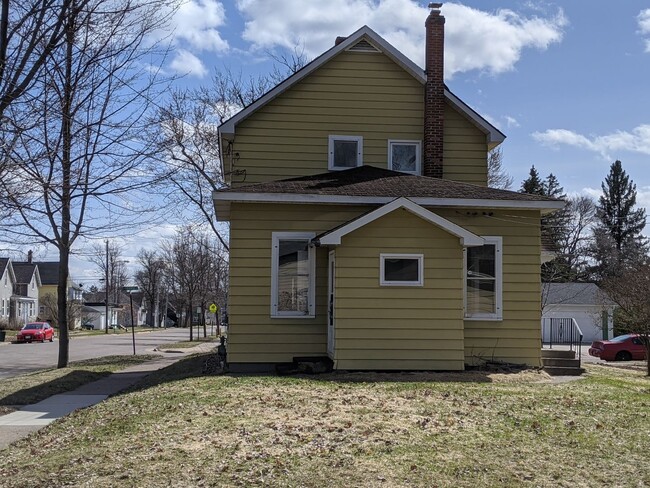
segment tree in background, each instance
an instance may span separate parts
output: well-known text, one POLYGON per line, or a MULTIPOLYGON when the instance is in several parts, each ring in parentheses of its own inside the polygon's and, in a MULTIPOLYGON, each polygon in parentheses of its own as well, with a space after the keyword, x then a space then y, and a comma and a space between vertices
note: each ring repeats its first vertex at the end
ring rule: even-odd
POLYGON ((565 209, 567 217, 566 225, 564 226, 565 232, 560 236, 558 256, 554 261, 555 270, 562 281, 584 281, 588 280, 589 261, 590 249, 592 245, 592 227, 596 220, 595 213, 595 202, 587 196, 578 196, 569 199, 565 209))
MULTIPOLYGON (((43 308, 45 316, 51 320, 54 327, 59 327, 58 312, 58 302, 56 297, 51 294, 47 294, 39 300, 39 306, 43 308)), ((81 301, 73 300, 68 300, 67 313, 68 313, 67 322, 68 330, 74 330, 75 324, 82 319, 82 305, 81 301)))
POLYGON ((592 255, 596 262, 593 270, 595 279, 603 280, 616 275, 627 269, 635 267, 647 259, 648 247, 648 240, 641 235, 646 223, 646 214, 644 208, 635 208, 637 195, 636 186, 623 169, 621 161, 617 160, 610 166, 610 171, 601 186, 603 193, 600 198, 596 210, 596 214, 598 223, 594 230, 594 241, 592 249, 592 255))
POLYGON ((625 267, 618 273, 606 276, 601 283, 603 290, 615 301, 618 306, 616 317, 616 329, 620 332, 639 333, 646 348, 647 373, 650 377, 650 264, 646 263, 637 264, 634 268, 625 267))
POLYGON ((12 162, 0 176, 0 193, 5 196, 11 215, 0 222, 1 236, 15 244, 48 243, 59 251, 60 272, 58 287, 60 327, 58 368, 68 365, 67 305, 66 298, 69 256, 79 236, 95 237, 131 227, 139 220, 148 219, 145 192, 151 183, 151 177, 143 169, 143 162, 153 154, 141 140, 146 114, 158 88, 150 62, 160 48, 152 39, 174 11, 165 0, 72 0, 63 15, 63 33, 56 45, 49 49, 39 72, 23 95, 26 103, 8 105, 4 112, 5 119, 13 121, 11 127, 3 126, 0 160, 12 162), (18 195, 12 195, 16 188, 22 189, 18 195))
POLYGON ((530 170, 528 178, 522 182, 520 192, 525 193, 537 195, 545 195, 544 183, 534 165, 532 165, 530 170))
MULTIPOLYGON (((138 254, 138 263, 139 267, 134 276, 136 284, 143 294, 143 297, 147 304, 147 325, 158 326, 158 318, 155 313, 159 307, 161 296, 165 293, 161 293, 163 285, 163 280, 165 268, 165 262, 157 251, 149 251, 142 248, 138 254)), ((163 317, 166 317, 167 311, 163 310, 163 317)))
POLYGON ((510 190, 514 182, 513 177, 508 174, 503 166, 503 154, 502 149, 499 147, 494 149, 488 153, 487 168, 487 186, 491 188, 510 190))
POLYGON ((129 275, 126 264, 129 262, 124 259, 122 247, 114 241, 108 241, 108 258, 105 244, 93 244, 91 253, 88 259, 98 268, 101 277, 100 280, 104 282, 104 287, 103 292, 109 291, 109 299, 118 304, 122 288, 127 285, 129 279, 129 275), (108 269, 108 286, 105 282, 107 274, 108 269))

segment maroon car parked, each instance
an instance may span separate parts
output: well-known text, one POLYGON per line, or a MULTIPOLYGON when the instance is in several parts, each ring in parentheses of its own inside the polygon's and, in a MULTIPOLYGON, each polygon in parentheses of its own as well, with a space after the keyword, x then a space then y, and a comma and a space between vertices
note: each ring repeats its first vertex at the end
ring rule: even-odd
POLYGON ((53 343, 54 334, 54 330, 48 323, 42 322, 38 322, 34 323, 28 323, 19 331, 16 337, 17 342, 30 342, 37 341, 44 342, 48 340, 53 343))
POLYGON ((589 355, 608 361, 618 361, 641 360, 645 359, 646 350, 641 337, 637 334, 626 334, 614 338, 610 340, 594 341, 589 350, 589 355))

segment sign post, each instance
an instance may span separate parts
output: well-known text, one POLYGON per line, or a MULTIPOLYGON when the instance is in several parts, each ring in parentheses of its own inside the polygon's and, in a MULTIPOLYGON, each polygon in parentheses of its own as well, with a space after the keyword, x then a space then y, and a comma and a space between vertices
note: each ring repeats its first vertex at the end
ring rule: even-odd
POLYGON ((132 337, 133 350, 133 354, 136 355, 135 337, 134 328, 134 313, 132 295, 133 292, 136 292, 140 289, 136 286, 132 286, 130 287, 123 287, 123 291, 127 292, 129 294, 130 302, 131 319, 132 337))
MULTIPOLYGON (((215 314, 215 320, 216 318, 216 313, 217 313, 219 308, 215 303, 211 303, 209 307, 209 309, 210 313, 215 314)), ((214 323, 216 320, 212 322, 212 335, 214 335, 214 323)))

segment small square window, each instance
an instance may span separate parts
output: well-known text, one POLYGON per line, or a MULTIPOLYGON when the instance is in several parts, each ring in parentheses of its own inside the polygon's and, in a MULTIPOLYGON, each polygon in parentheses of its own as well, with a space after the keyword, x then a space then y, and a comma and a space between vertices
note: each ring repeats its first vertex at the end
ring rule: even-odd
POLYGON ((421 174, 421 145, 420 141, 389 140, 388 157, 389 157, 388 166, 390 170, 414 174, 421 174))
POLYGON ((423 254, 380 254, 380 286, 423 286, 423 254))
POLYGON ((328 168, 331 170, 343 170, 353 168, 362 165, 362 154, 363 138, 360 136, 337 136, 333 135, 329 137, 329 145, 328 168))

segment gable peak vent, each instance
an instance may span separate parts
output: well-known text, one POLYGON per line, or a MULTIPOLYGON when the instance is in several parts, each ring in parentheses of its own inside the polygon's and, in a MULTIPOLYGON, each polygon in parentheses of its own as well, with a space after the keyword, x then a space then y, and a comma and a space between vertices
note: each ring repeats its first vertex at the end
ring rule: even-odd
POLYGON ((347 49, 349 51, 359 52, 374 53, 380 53, 381 51, 368 41, 363 39, 347 49))

